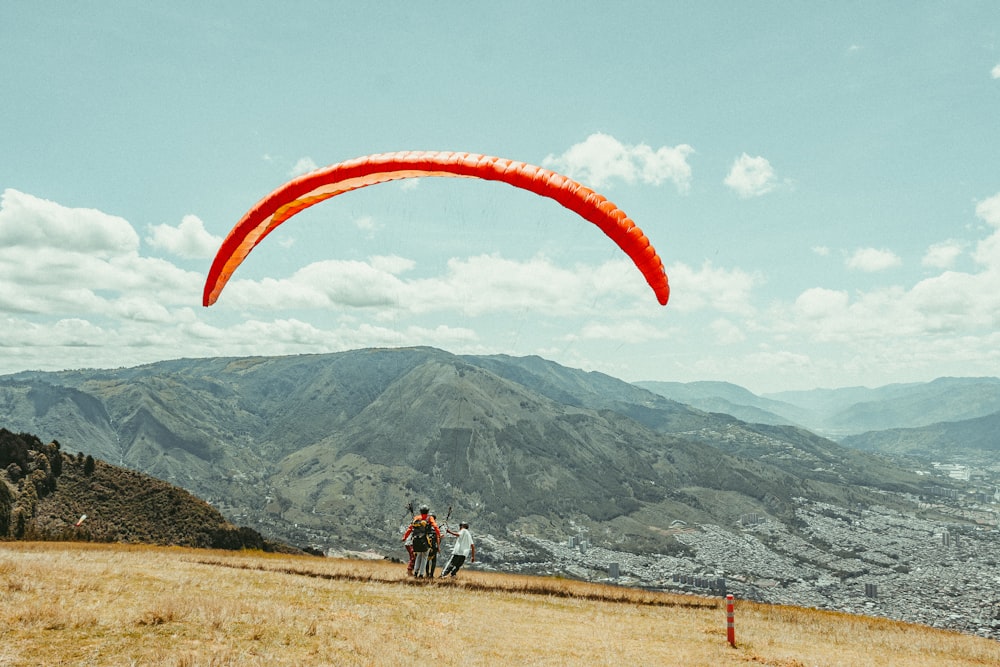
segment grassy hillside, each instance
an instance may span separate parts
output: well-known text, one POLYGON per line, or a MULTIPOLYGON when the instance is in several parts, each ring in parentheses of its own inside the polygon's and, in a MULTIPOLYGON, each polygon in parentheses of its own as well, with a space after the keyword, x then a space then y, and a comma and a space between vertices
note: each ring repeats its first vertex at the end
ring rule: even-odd
POLYGON ((114 545, 0 542, 0 664, 12 667, 45 664, 80 665, 104 664, 255 666, 436 664, 441 665, 769 665, 782 667, 852 665, 965 666, 1000 665, 1000 644, 987 639, 884 620, 816 610, 736 602, 735 648, 727 643, 725 604, 719 599, 684 596, 552 579, 463 571, 456 581, 406 579, 403 565, 380 561, 334 560, 287 555, 114 545))
POLYGON ((254 530, 229 523, 216 509, 183 489, 135 471, 111 465, 83 454, 71 455, 62 451, 58 442, 43 444, 39 438, 26 433, 16 434, 0 427, 0 538, 119 542, 229 549, 292 550, 288 546, 265 539, 254 530))

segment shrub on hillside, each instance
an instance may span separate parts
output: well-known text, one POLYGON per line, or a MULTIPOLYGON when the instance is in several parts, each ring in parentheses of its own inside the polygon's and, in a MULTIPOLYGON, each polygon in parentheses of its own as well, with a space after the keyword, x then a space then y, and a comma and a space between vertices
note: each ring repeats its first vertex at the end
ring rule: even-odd
POLYGON ((236 550, 243 549, 292 552, 297 550, 265 539, 253 529, 232 525, 211 505, 180 488, 138 472, 111 465, 90 456, 64 454, 58 442, 45 445, 36 437, 0 429, 0 538, 139 543, 236 550), (85 513, 87 522, 76 525, 85 513))

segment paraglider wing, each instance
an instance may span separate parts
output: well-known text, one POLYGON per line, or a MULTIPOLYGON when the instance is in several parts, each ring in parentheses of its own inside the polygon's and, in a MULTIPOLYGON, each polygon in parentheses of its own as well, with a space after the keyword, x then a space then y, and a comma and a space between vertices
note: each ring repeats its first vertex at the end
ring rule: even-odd
POLYGON ((654 292, 660 304, 665 305, 669 297, 669 285, 662 261, 644 234, 625 213, 607 199, 566 176, 527 163, 483 155, 455 152, 396 152, 359 157, 311 172, 288 182, 264 198, 245 214, 224 240, 209 271, 203 293, 203 306, 213 305, 233 273, 254 247, 279 225, 304 209, 342 193, 388 181, 418 177, 464 177, 498 181, 550 198, 597 226, 631 258, 654 292))

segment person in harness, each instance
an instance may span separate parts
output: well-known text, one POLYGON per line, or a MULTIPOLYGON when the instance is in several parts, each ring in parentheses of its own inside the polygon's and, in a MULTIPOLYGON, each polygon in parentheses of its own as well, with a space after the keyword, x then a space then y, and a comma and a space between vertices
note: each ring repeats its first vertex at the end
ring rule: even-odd
POLYGON ((420 506, 419 514, 415 515, 409 526, 402 537, 404 543, 412 537, 411 545, 414 555, 412 575, 416 577, 423 577, 427 575, 427 564, 428 554, 433 544, 439 544, 441 534, 434 517, 430 515, 429 506, 420 506))
POLYGON ((403 543, 408 555, 407 573, 408 577, 413 575, 413 569, 416 555, 412 546, 412 535, 403 538, 403 543))
MULTIPOLYGON (((425 569, 426 576, 430 578, 434 578, 435 572, 437 565, 437 556, 440 549, 439 539, 432 529, 428 534, 429 547, 425 569)), ((430 516, 436 526, 436 515, 432 513, 430 516)))

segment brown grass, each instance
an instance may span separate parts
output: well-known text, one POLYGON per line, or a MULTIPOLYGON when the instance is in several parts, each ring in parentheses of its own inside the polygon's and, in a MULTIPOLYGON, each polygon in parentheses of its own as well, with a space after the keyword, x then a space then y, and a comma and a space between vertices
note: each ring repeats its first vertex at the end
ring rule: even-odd
POLYGON ((386 562, 135 546, 41 543, 1 543, 0 548, 0 665, 167 665, 179 667, 238 665, 629 665, 772 665, 776 666, 893 665, 1000 665, 1000 644, 990 640, 874 618, 736 601, 736 649, 727 645, 725 607, 721 600, 659 593, 559 579, 463 571, 456 581, 406 579, 404 566, 386 562))

